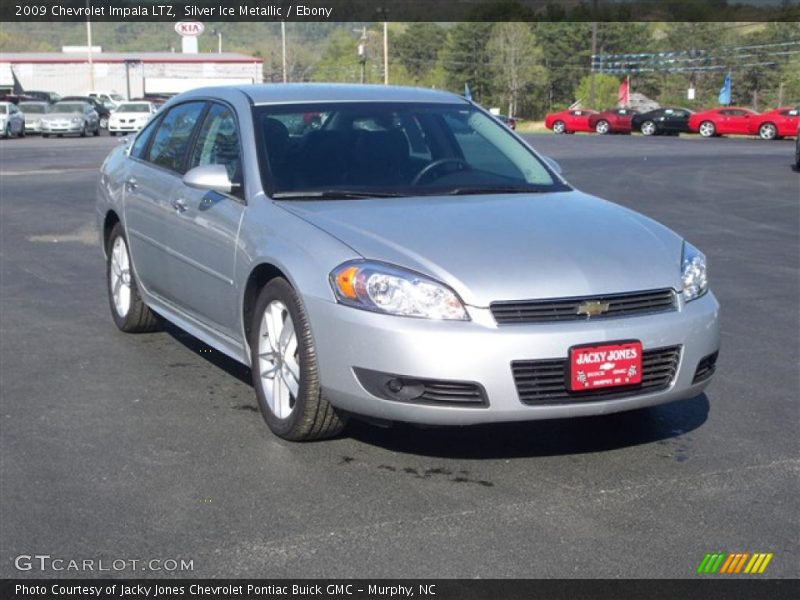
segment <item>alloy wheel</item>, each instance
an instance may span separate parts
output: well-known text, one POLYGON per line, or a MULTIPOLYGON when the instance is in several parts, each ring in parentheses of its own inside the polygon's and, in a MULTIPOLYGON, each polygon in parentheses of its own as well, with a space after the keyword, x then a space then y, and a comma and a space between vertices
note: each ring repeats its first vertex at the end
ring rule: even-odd
POLYGON ((762 139, 766 140, 770 140, 775 139, 777 131, 774 125, 770 123, 766 123, 761 126, 759 130, 759 134, 762 139))
POLYGON ((300 369, 298 343, 294 323, 285 304, 278 300, 274 300, 267 305, 262 317, 259 329, 258 346, 258 365, 262 387, 266 401, 274 415, 280 419, 285 419, 290 416, 295 406, 299 392, 300 380, 300 369))
POLYGON ((705 137, 711 137, 715 135, 715 127, 713 123, 706 121, 701 124, 699 130, 700 134, 705 137))
POLYGON ((597 123, 595 129, 596 133, 603 135, 608 133, 610 128, 609 129, 609 124, 606 120, 602 120, 597 123))
POLYGON ((556 121, 553 125, 553 129, 554 133, 561 134, 565 132, 565 125, 563 121, 556 121))
POLYGON ((656 134, 656 128, 655 124, 651 121, 647 121, 641 125, 641 133, 646 136, 650 136, 656 134))
POLYGON ((111 290, 114 306, 117 313, 122 318, 126 317, 130 309, 131 297, 131 284, 130 265, 126 243, 122 236, 118 236, 114 241, 111 253, 111 265, 109 283, 111 290))

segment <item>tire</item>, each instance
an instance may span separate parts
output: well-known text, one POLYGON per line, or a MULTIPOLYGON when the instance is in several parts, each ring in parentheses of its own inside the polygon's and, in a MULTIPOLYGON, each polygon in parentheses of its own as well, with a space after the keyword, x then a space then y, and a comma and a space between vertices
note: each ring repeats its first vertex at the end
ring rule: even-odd
POLYGON ((701 136, 708 138, 716 136, 716 128, 713 122, 709 121, 705 121, 700 124, 699 128, 699 132, 701 136))
POLYGON ((6 139, 10 139, 12 136, 10 123, 7 123, 7 124, 4 131, 3 136, 6 139))
POLYGON ((764 140, 774 140, 778 138, 777 134, 777 130, 776 126, 772 123, 763 123, 759 128, 759 137, 764 140))
POLYGON ((86 124, 84 123, 81 129, 80 133, 80 137, 86 137, 87 133, 86 124))
POLYGON ((608 134, 610 131, 610 126, 607 120, 601 120, 596 123, 595 127, 595 131, 597 134, 604 135, 608 134))
POLYGON ((105 129, 107 128, 108 124, 108 117, 101 117, 99 121, 99 127, 105 129))
POLYGON ((799 133, 796 140, 795 153, 795 169, 800 173, 800 135, 799 133))
POLYGON ((110 136, 115 137, 117 136, 117 132, 111 131, 109 133, 110 136))
POLYGON ((277 278, 270 281, 260 292, 254 309, 250 340, 252 377, 258 403, 265 422, 274 434, 284 439, 294 441, 307 441, 332 437, 343 431, 346 421, 329 402, 322 397, 315 348, 306 312, 297 294, 285 279, 277 278), (285 340, 282 349, 280 340, 285 340))
POLYGON ((113 228, 108 238, 107 245, 106 275, 109 303, 113 320, 120 330, 127 333, 141 333, 154 331, 159 328, 160 320, 147 306, 141 298, 131 264, 127 241, 121 226, 118 222, 113 228))
POLYGON ((21 128, 19 133, 19 137, 22 138, 26 137, 26 132, 24 123, 21 128))
POLYGON ((652 136, 657 134, 657 127, 654 121, 649 120, 642 123, 640 127, 640 131, 643 135, 648 136, 652 136))
POLYGON ((566 133, 566 127, 564 122, 560 120, 553 122, 553 127, 552 129, 554 133, 558 134, 562 134, 566 133))
POLYGON ((95 128, 95 129, 93 133, 94 136, 97 137, 101 134, 100 130, 99 123, 95 128))

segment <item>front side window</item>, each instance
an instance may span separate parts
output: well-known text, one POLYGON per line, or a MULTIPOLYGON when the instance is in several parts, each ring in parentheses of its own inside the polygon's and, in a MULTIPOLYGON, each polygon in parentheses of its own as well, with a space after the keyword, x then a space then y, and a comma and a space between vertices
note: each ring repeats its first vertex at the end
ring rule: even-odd
POLYGON ((527 191, 558 191, 569 188, 559 181, 542 162, 498 120, 473 106, 462 104, 390 103, 321 103, 310 105, 264 106, 254 107, 254 120, 260 147, 259 158, 265 186, 275 198, 311 196, 344 197, 359 194, 372 197, 480 193, 509 193, 527 191))
POLYGON ((199 131, 188 168, 212 164, 220 164, 225 166, 231 180, 237 183, 241 181, 241 165, 238 130, 234 113, 229 107, 218 104, 212 104, 199 131))
POLYGON ((189 102, 174 107, 162 118, 155 133, 146 158, 147 161, 178 173, 182 173, 183 160, 187 151, 191 135, 204 107, 204 102, 189 102))
POLYGON ((157 128, 160 121, 154 120, 147 125, 136 137, 131 147, 129 154, 132 157, 144 160, 146 159, 145 152, 147 148, 148 142, 153 133, 157 128))

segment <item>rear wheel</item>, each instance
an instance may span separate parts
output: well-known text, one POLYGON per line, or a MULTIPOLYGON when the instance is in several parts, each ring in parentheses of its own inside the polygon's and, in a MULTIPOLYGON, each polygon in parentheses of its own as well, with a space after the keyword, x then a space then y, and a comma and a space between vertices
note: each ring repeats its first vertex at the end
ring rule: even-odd
POLYGON ((86 137, 87 134, 87 130, 85 122, 82 126, 80 133, 80 137, 86 137))
POLYGON ((553 132, 557 134, 564 134, 566 131, 566 127, 564 122, 560 120, 553 122, 553 132))
POLYGON ((315 349, 307 316, 298 295, 285 279, 277 278, 269 282, 261 291, 256 302, 251 329, 251 368, 257 399, 264 419, 273 433, 287 440, 304 441, 333 437, 341 432, 346 421, 322 395, 315 349))
POLYGON ((641 133, 646 136, 651 136, 657 134, 657 129, 655 123, 649 120, 642 123, 640 129, 641 133))
POLYGON ((699 131, 700 135, 708 138, 712 137, 716 135, 716 129, 714 123, 710 121, 705 121, 700 124, 699 131))
POLYGON ((132 269, 127 243, 121 226, 118 222, 112 229, 107 242, 107 284, 110 307, 113 319, 119 329, 128 333, 139 333, 153 331, 159 327, 159 319, 147 306, 141 298, 135 276, 132 269))
POLYGON ((596 123, 595 130, 597 134, 603 135, 608 134, 610 130, 610 126, 607 120, 601 120, 596 123))
POLYGON ((770 123, 765 123, 760 126, 759 131, 759 135, 761 139, 768 140, 773 140, 777 138, 777 130, 774 124, 770 123))

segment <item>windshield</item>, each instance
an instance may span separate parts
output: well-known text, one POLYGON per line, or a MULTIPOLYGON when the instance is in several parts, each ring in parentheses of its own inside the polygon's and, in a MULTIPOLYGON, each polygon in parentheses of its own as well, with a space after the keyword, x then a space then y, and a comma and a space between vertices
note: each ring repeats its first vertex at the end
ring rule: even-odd
POLYGON ((1 104, 3 105, 0 105, 0 114, 8 114, 9 108, 9 106, 5 104, 1 104))
POLYGON ((27 104, 21 103, 20 108, 26 113, 33 113, 42 114, 46 112, 45 105, 37 104, 27 104))
POLYGON ((557 191, 567 189, 533 153, 492 116, 468 104, 365 103, 318 103, 305 105, 262 106, 254 108, 254 119, 259 137, 260 159, 265 187, 274 198, 416 196, 420 195, 557 191))
POLYGON ((59 102, 52 106, 52 112, 57 113, 84 113, 84 104, 78 103, 59 102))
POLYGON ((141 104, 131 103, 129 104, 123 104, 118 107, 117 112, 124 113, 150 113, 150 106, 147 104, 141 104))

